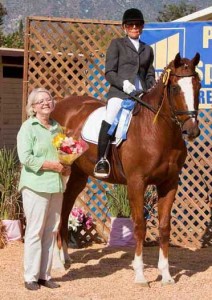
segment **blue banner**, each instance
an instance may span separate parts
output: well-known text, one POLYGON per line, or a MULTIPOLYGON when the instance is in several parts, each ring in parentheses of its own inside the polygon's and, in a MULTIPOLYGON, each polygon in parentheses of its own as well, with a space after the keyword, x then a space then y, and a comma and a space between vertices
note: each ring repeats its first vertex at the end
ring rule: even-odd
POLYGON ((207 22, 178 22, 156 23, 151 23, 145 24, 145 27, 141 36, 141 40, 152 46, 155 55, 154 66, 156 70, 156 77, 158 78, 167 64, 174 59, 175 55, 180 51, 181 56, 191 59, 195 56, 196 52, 200 52, 200 61, 198 65, 197 70, 200 76, 202 87, 200 93, 200 108, 212 108, 212 20, 207 22))

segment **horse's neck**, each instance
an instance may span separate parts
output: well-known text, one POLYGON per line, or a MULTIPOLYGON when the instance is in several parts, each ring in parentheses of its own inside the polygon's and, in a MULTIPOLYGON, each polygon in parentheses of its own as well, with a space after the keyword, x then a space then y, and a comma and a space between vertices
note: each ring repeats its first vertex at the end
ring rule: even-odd
POLYGON ((170 134, 172 131, 172 134, 180 137, 181 135, 181 131, 179 130, 179 126, 174 122, 169 102, 167 86, 166 87, 163 83, 161 78, 156 84, 149 92, 145 100, 149 104, 158 112, 153 113, 150 109, 149 111, 145 110, 145 112, 141 118, 143 123, 144 119, 148 124, 149 122, 149 127, 151 131, 158 130, 156 126, 152 126, 156 121, 159 125, 161 130, 169 130, 170 134))

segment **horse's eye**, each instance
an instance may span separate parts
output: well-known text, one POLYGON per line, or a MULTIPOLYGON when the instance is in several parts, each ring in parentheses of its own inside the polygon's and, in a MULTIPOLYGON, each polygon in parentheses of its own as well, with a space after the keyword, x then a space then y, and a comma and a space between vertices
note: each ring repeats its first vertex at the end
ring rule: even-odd
POLYGON ((171 88, 173 92, 174 93, 178 93, 180 89, 181 88, 177 85, 172 86, 171 88))

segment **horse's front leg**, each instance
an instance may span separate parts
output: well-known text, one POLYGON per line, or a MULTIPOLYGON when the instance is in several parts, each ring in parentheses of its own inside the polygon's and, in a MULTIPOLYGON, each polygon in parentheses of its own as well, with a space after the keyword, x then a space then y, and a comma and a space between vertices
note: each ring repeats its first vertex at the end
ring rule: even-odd
POLYGON ((135 282, 138 283, 142 284, 144 286, 148 286, 148 283, 144 275, 143 251, 143 244, 145 239, 146 231, 146 223, 144 217, 144 187, 143 182, 140 178, 138 179, 137 180, 136 176, 131 176, 134 178, 130 180, 128 180, 128 196, 130 203, 131 208, 131 212, 134 223, 134 235, 136 242, 135 256, 134 257, 133 266, 135 273, 135 282))
POLYGON ((61 256, 62 255, 64 260, 67 267, 70 265, 70 258, 68 252, 68 223, 69 215, 77 197, 84 188, 86 185, 88 176, 80 171, 74 164, 72 167, 72 171, 71 175, 67 184, 66 190, 64 194, 61 217, 60 227, 58 235, 58 244, 59 248, 62 252, 61 256))
POLYGON ((174 283, 174 279, 170 276, 168 257, 169 243, 171 227, 170 223, 171 221, 171 211, 177 189, 178 182, 176 182, 170 186, 167 182, 162 185, 162 186, 158 187, 158 205, 159 227, 159 234, 160 246, 159 255, 158 268, 162 276, 162 284, 164 285, 168 284, 172 284, 174 283))

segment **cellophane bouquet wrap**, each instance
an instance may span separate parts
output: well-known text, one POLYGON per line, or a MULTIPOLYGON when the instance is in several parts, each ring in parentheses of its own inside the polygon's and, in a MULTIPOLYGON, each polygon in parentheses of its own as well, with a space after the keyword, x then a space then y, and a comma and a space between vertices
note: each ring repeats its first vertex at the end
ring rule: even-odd
POLYGON ((58 133, 53 139, 53 144, 56 148, 58 153, 59 160, 62 164, 66 165, 70 165, 80 156, 89 148, 88 144, 83 140, 81 138, 77 139, 71 136, 68 136, 64 133, 58 133))

